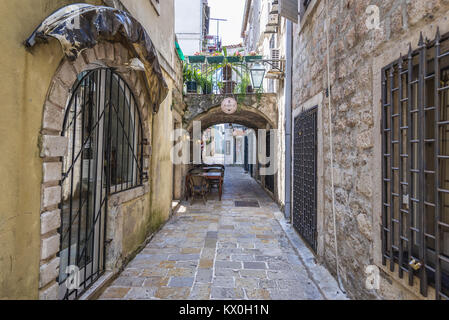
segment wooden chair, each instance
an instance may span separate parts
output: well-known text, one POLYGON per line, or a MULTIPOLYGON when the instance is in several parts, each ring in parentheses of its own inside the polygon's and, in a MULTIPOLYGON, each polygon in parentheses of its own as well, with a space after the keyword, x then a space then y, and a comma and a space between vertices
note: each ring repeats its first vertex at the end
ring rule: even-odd
POLYGON ((200 195, 203 199, 204 204, 206 204, 207 200, 207 192, 208 194, 210 188, 207 180, 206 177, 197 175, 191 175, 189 179, 189 183, 190 187, 191 195, 192 196, 190 204, 192 205, 193 202, 195 198, 195 195, 200 195))

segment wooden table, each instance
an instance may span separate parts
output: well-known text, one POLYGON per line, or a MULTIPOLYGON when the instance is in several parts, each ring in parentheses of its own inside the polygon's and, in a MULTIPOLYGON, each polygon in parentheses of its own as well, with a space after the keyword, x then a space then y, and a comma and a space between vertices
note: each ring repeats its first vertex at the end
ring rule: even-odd
POLYGON ((223 174, 220 172, 206 172, 200 175, 206 177, 206 179, 210 181, 214 181, 218 182, 219 186, 219 200, 220 202, 222 198, 223 184, 223 174))
MULTIPOLYGON (((223 186, 224 177, 222 172, 204 172, 200 174, 196 174, 199 175, 203 176, 209 181, 213 181, 218 182, 219 186, 219 200, 220 202, 222 198, 223 186)), ((186 177, 186 199, 187 201, 190 192, 189 185, 189 179, 190 175, 189 173, 186 177)))

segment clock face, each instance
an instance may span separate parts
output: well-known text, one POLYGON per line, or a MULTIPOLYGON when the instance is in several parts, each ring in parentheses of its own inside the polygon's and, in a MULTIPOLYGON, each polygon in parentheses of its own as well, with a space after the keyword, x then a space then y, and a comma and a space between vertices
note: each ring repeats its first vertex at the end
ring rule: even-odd
POLYGON ((232 114, 236 112, 237 110, 237 102, 235 99, 231 98, 227 98, 223 100, 221 107, 222 111, 227 114, 232 114))

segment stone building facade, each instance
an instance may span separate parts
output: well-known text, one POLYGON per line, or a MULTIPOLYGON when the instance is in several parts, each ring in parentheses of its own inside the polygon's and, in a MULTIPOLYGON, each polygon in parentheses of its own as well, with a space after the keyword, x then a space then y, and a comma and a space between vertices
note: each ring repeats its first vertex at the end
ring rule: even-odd
POLYGON ((351 297, 362 299, 416 299, 435 298, 435 290, 430 286, 426 297, 420 293, 420 282, 416 274, 414 284, 410 285, 408 276, 400 277, 396 268, 392 273, 389 262, 383 265, 382 238, 382 212, 383 208, 382 187, 382 164, 383 158, 381 126, 383 102, 382 97, 382 68, 402 57, 406 57, 409 51, 417 49, 422 31, 424 39, 434 40, 438 27, 442 35, 449 31, 447 19, 449 3, 441 0, 421 1, 390 0, 386 1, 364 0, 311 0, 307 8, 301 8, 299 24, 294 24, 293 41, 293 124, 297 116, 311 107, 317 106, 318 161, 317 168, 317 257, 337 276, 337 260, 342 284, 351 297), (380 286, 378 290, 365 286, 370 265, 380 269, 380 286), (334 211, 337 237, 334 241, 334 211), (332 187, 332 174, 334 181, 334 193, 332 187), (330 134, 333 138, 331 151, 330 134), (336 243, 339 251, 336 257, 336 243), (326 31, 329 23, 328 38, 326 31), (333 195, 335 198, 333 211, 333 195))
MULTIPOLYGON (((72 59, 64 54, 58 41, 50 38, 47 43, 34 44, 28 51, 23 44, 37 26, 58 9, 81 1, 40 1, 23 0, 3 2, 0 6, 3 29, 1 35, 5 48, 2 52, 0 69, 4 78, 1 126, 2 134, 1 145, 4 152, 0 157, 2 179, 0 204, 0 299, 49 299, 74 298, 65 296, 61 278, 67 265, 63 260, 77 249, 81 251, 80 240, 71 242, 68 249, 61 234, 66 232, 68 224, 78 232, 78 239, 94 244, 97 240, 105 246, 91 253, 88 245, 84 243, 84 254, 78 252, 76 259, 85 261, 81 269, 86 270, 98 260, 100 268, 97 281, 90 281, 92 292, 117 273, 145 242, 172 214, 172 199, 181 196, 175 185, 182 185, 180 170, 170 160, 172 142, 171 135, 173 127, 181 125, 184 108, 182 101, 182 66, 175 49, 174 18, 174 1, 139 0, 83 1, 85 5, 106 6, 94 14, 111 12, 110 16, 126 14, 132 17, 133 27, 142 28, 149 37, 142 40, 146 46, 135 50, 132 37, 102 39, 72 59), (77 101, 88 101, 87 87, 98 95, 99 101, 90 104, 106 109, 116 101, 118 108, 129 107, 128 128, 118 110, 116 127, 110 123, 109 132, 122 132, 126 126, 129 132, 123 135, 128 141, 127 151, 140 159, 131 160, 136 169, 124 169, 124 161, 120 170, 130 170, 125 178, 109 175, 107 186, 115 185, 115 192, 109 191, 103 207, 107 215, 100 213, 104 223, 97 229, 97 218, 93 219, 95 227, 80 230, 84 223, 67 222, 65 201, 67 194, 80 199, 88 192, 94 170, 79 169, 79 165, 73 165, 72 184, 80 188, 80 192, 70 191, 65 186, 69 153, 77 149, 84 164, 100 158, 82 150, 91 149, 94 142, 79 144, 73 135, 64 134, 68 119, 82 121, 77 115, 77 101), (163 86, 161 100, 155 98, 155 88, 163 86), (102 92, 110 92, 110 102, 102 101, 102 92), (112 85, 117 86, 118 98, 113 99, 112 85), (111 83, 111 91, 104 85, 107 80, 111 83), (145 68, 134 64, 138 58, 145 68), (133 188, 124 187, 125 182, 131 184, 133 188), (120 121, 123 129, 118 131, 120 121)), ((100 145, 110 157, 105 164, 91 166, 98 168, 110 168, 118 163, 112 145, 113 134, 109 133, 108 140, 96 145, 97 152, 100 145)), ((79 123, 74 125, 74 135, 88 130, 79 123)), ((82 287, 76 295, 93 294, 82 287)), ((106 190, 101 179, 95 190, 106 190)), ((81 212, 90 208, 80 200, 81 212)), ((69 7, 68 12, 76 11, 76 7, 69 7)), ((98 120, 97 124, 104 126, 106 122, 98 120)), ((98 132, 98 141, 104 140, 98 132)), ((79 12, 92 8, 82 7, 79 12)))

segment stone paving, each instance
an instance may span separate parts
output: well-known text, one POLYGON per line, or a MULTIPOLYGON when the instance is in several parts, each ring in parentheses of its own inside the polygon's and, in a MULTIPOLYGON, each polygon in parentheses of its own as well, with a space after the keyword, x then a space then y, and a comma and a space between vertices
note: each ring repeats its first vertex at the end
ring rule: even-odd
POLYGON ((188 299, 195 300, 218 299, 261 299, 266 300, 294 299, 324 299, 328 297, 314 280, 276 218, 275 213, 279 214, 279 208, 258 184, 240 168, 227 167, 225 177, 223 200, 220 203, 215 190, 205 206, 199 199, 192 204, 184 201, 177 213, 152 240, 142 252, 131 261, 123 272, 102 295, 99 299, 188 299), (258 201, 260 208, 244 208, 235 206, 235 200, 244 201, 258 201))

